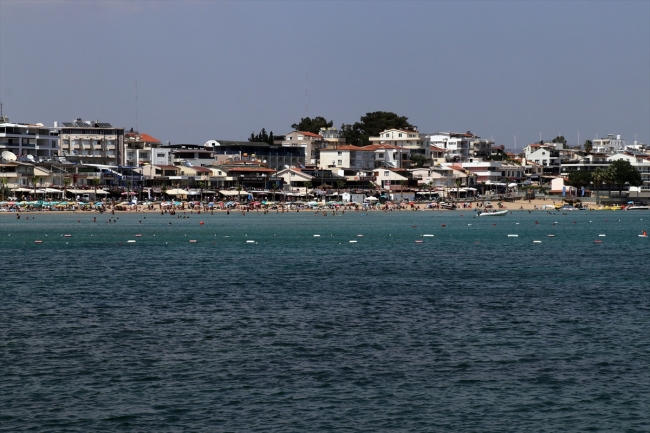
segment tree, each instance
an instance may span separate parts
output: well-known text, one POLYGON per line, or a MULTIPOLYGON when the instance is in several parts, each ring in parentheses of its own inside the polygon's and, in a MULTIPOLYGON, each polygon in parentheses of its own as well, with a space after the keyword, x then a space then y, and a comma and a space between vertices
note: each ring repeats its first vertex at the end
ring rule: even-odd
POLYGON ((391 112, 376 111, 378 112, 370 112, 360 118, 360 122, 356 122, 352 125, 343 124, 341 128, 342 134, 346 139, 346 143, 356 145, 368 145, 370 136, 378 136, 380 132, 389 129, 413 130, 414 126, 409 123, 407 117, 398 115, 391 112))
POLYGON ((256 134, 255 136, 254 131, 248 139, 249 142, 263 142, 272 145, 274 139, 273 132, 267 133, 264 127, 257 135, 256 134))
POLYGON ((297 131, 310 132, 316 134, 318 134, 321 128, 329 128, 333 126, 333 121, 327 121, 324 117, 318 116, 313 119, 309 117, 301 118, 300 123, 295 123, 290 126, 297 131))
POLYGON ((65 177, 63 180, 64 188, 64 199, 67 198, 67 189, 70 184, 71 184, 71 180, 69 177, 65 177))
POLYGON ((94 177, 92 180, 92 181, 94 188, 95 199, 97 199, 97 187, 98 187, 100 183, 100 179, 98 177, 94 177))
POLYGON ((341 200, 341 196, 340 191, 345 185, 345 180, 344 180, 341 179, 336 181, 337 190, 338 194, 339 201, 341 200))
POLYGON ((611 182, 617 185, 619 192, 619 197, 622 193, 622 190, 626 183, 631 186, 640 186, 643 184, 643 180, 638 169, 632 166, 629 161, 621 159, 613 161, 608 170, 610 172, 611 182))
POLYGON ((313 186, 311 182, 306 182, 304 183, 305 189, 305 196, 308 200, 308 197, 309 191, 312 187, 313 186))
POLYGON ((599 205, 600 203, 600 188, 607 178, 608 174, 606 169, 598 167, 592 174, 592 178, 595 186, 596 186, 597 200, 596 204, 599 205))
POLYGON ((423 167, 427 160, 426 156, 422 154, 418 153, 411 153, 411 154, 410 158, 412 162, 414 167, 423 167))
POLYGON ((272 183, 271 188, 273 192, 273 200, 275 203, 276 195, 276 191, 280 190, 279 189, 279 185, 277 182, 273 182, 275 183, 272 183))
POLYGON ((584 144, 584 149, 587 154, 591 154, 591 153, 593 149, 593 142, 590 140, 586 140, 584 144))
POLYGON ((206 186, 207 186, 207 182, 205 181, 200 181, 196 184, 199 186, 200 190, 200 201, 203 202, 203 192, 206 186))
POLYGON ((588 171, 584 170, 579 170, 577 171, 573 171, 569 173, 567 183, 572 186, 577 187, 575 188, 580 189, 583 187, 588 186, 593 179, 592 177, 592 173, 588 171))
POLYGON ((6 197, 6 186, 8 183, 8 179, 5 177, 1 177, 0 180, 2 197, 3 201, 6 197))
POLYGON ((562 143, 566 148, 567 141, 564 136, 560 135, 556 137, 550 142, 555 143, 562 143))

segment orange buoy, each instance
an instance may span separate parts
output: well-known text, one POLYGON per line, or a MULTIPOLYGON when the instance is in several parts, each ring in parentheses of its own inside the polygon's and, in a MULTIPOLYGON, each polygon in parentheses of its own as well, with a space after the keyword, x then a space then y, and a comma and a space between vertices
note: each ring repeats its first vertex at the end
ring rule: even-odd
POLYGON ((204 225, 204 222, 202 221, 201 220, 200 225, 204 225))

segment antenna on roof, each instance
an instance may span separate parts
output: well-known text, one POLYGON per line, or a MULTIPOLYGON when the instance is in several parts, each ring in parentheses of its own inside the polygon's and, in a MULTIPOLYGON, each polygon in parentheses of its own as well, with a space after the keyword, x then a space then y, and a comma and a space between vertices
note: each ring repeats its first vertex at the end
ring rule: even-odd
POLYGON ((513 133, 514 141, 514 148, 517 149, 517 145, 516 142, 517 138, 513 133))
POLYGON ((305 95, 306 105, 305 116, 307 116, 308 110, 308 77, 307 73, 305 74, 306 78, 306 88, 305 95))
POLYGON ((137 132, 138 130, 138 96, 137 79, 135 82, 135 128, 137 132))

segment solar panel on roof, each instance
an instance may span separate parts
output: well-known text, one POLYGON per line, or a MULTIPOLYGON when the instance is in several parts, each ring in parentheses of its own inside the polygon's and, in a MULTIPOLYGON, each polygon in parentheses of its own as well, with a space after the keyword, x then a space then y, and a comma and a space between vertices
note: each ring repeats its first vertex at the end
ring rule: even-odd
POLYGON ((110 128, 113 126, 109 123, 96 123, 96 126, 102 128, 110 128))
POLYGON ((63 121, 63 125, 66 127, 73 127, 75 126, 74 123, 64 122, 63 121))

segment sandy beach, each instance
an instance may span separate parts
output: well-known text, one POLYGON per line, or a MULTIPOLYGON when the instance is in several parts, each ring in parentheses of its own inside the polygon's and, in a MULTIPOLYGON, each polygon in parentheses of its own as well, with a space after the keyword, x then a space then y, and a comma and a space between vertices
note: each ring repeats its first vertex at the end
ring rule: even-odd
MULTIPOLYGON (((560 197, 553 199, 546 199, 520 200, 513 202, 500 202, 503 207, 499 208, 497 200, 492 200, 493 209, 506 209, 512 211, 520 210, 531 211, 544 211, 543 206, 565 203, 560 197)), ((403 212, 418 211, 455 212, 470 211, 469 207, 465 208, 461 207, 453 211, 444 209, 427 209, 428 203, 415 203, 401 208, 394 204, 386 209, 386 205, 367 208, 361 208, 357 210, 351 207, 339 207, 338 211, 348 211, 377 212, 392 211, 403 212)), ((78 209, 73 210, 59 211, 48 211, 20 209, 20 212, 12 211, 0 212, 0 215, 13 216, 17 214, 37 214, 41 215, 62 213, 75 215, 84 214, 102 215, 96 209, 84 210, 78 209)), ((108 208, 102 214, 115 215, 127 213, 162 213, 159 204, 155 204, 152 209, 141 205, 122 210, 108 208)), ((235 214, 243 212, 241 208, 222 209, 216 206, 212 208, 204 207, 200 209, 178 208, 173 211, 177 213, 231 213, 235 214)), ((276 208, 265 210, 268 212, 296 212, 296 209, 282 208, 282 202, 276 208)), ((472 211, 481 206, 483 202, 467 202, 472 211)), ((248 212, 264 213, 265 208, 251 208, 248 212)), ((301 212, 315 212, 316 209, 300 209, 301 212)), ((318 209, 322 212, 327 209, 318 209)))

